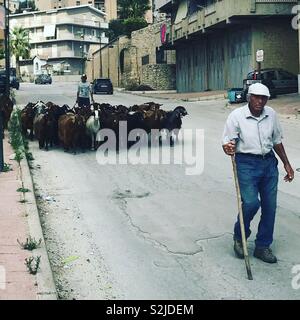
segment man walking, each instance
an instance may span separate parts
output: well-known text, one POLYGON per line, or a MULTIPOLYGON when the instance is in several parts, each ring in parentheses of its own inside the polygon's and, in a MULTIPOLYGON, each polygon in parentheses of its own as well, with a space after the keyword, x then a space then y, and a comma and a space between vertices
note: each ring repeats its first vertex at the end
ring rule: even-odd
POLYGON ((92 103, 94 103, 93 95, 91 90, 89 82, 87 82, 87 77, 84 73, 81 78, 81 81, 78 86, 77 94, 77 98, 76 102, 78 102, 79 107, 89 107, 90 105, 90 101, 89 97, 91 96, 92 103))
MULTIPOLYGON (((250 86, 248 92, 248 104, 235 110, 229 115, 224 129, 223 138, 223 150, 228 155, 235 155, 239 183, 240 185, 246 237, 250 237, 250 223, 261 206, 261 216, 256 237, 255 244, 254 256, 263 261, 269 263, 276 263, 277 259, 270 248, 273 238, 277 198, 278 174, 278 161, 274 154, 273 149, 283 163, 286 173, 284 180, 290 182, 294 179, 294 172, 287 157, 282 141, 282 130, 275 111, 266 105, 270 94, 269 89, 261 83, 257 83, 250 86)), ((244 258, 239 219, 234 226, 234 250, 238 258, 244 258)))

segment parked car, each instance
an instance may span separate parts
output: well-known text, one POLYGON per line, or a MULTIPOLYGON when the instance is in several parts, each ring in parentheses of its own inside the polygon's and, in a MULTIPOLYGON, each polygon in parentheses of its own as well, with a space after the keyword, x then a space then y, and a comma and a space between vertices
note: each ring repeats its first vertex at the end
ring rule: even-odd
MULTIPOLYGON (((11 68, 10 71, 10 87, 19 90, 20 84, 19 80, 16 76, 15 71, 14 73, 14 68, 11 68)), ((0 69, 1 83, 0 82, 1 89, 1 93, 3 90, 3 85, 5 89, 6 74, 6 70, 4 69, 0 69)))
POLYGON ((35 84, 51 84, 52 82, 52 80, 51 75, 45 74, 41 74, 37 76, 35 80, 35 84))
POLYGON ((15 76, 10 76, 10 85, 11 87, 16 89, 19 90, 20 84, 19 79, 15 76))
POLYGON ((247 78, 243 82, 244 95, 246 96, 247 92, 248 92, 248 88, 251 84, 259 82, 267 86, 270 90, 271 98, 275 98, 277 94, 283 94, 294 93, 298 92, 298 81, 297 76, 289 72, 279 68, 275 68, 271 69, 262 69, 259 76, 258 71, 253 71, 248 73, 247 78))
POLYGON ((98 78, 100 79, 95 79, 92 84, 92 92, 95 94, 100 93, 104 93, 113 94, 113 86, 111 80, 108 78, 98 78))

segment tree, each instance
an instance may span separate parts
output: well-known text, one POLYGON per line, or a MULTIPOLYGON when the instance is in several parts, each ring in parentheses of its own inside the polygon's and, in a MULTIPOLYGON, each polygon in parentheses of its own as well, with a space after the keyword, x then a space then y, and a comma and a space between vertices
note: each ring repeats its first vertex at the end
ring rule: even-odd
POLYGON ((20 75, 20 67, 19 62, 21 57, 25 59, 30 57, 30 47, 28 31, 24 29, 21 27, 15 27, 12 31, 10 37, 10 48, 11 54, 15 56, 16 60, 16 71, 18 78, 20 75))
POLYGON ((124 20, 130 18, 141 18, 145 16, 146 11, 150 10, 151 8, 149 0, 118 0, 118 5, 120 9, 120 19, 124 20))
POLYGON ((35 1, 33 0, 27 0, 25 1, 19 2, 19 7, 16 11, 15 13, 23 13, 24 10, 29 11, 27 12, 34 11, 38 11, 38 9, 35 4, 35 1))
POLYGON ((123 24, 123 21, 118 19, 114 19, 109 22, 109 28, 107 33, 110 41, 111 41, 122 35, 125 35, 125 28, 123 24))
POLYGON ((129 18, 125 20, 124 20, 123 24, 125 28, 125 33, 129 38, 131 37, 131 33, 134 31, 144 28, 148 25, 147 21, 143 18, 129 18))

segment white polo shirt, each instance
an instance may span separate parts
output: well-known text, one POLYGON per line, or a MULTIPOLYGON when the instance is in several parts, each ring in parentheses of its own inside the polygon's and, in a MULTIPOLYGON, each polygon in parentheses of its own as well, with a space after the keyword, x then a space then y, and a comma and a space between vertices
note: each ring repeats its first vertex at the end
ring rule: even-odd
POLYGON ((223 144, 227 143, 231 140, 236 140, 236 153, 249 153, 253 154, 264 155, 268 153, 273 149, 274 145, 280 144, 282 141, 282 131, 276 112, 271 107, 265 106, 259 118, 252 115, 247 103, 247 105, 236 109, 230 113, 226 122, 223 134, 223 144))

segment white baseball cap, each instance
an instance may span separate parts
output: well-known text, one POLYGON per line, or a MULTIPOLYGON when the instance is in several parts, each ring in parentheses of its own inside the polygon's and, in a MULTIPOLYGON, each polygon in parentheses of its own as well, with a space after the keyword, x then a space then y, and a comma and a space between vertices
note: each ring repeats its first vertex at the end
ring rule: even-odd
POLYGON ((270 97, 270 93, 268 87, 260 83, 256 83, 251 85, 250 85, 248 90, 248 94, 260 95, 270 97))

